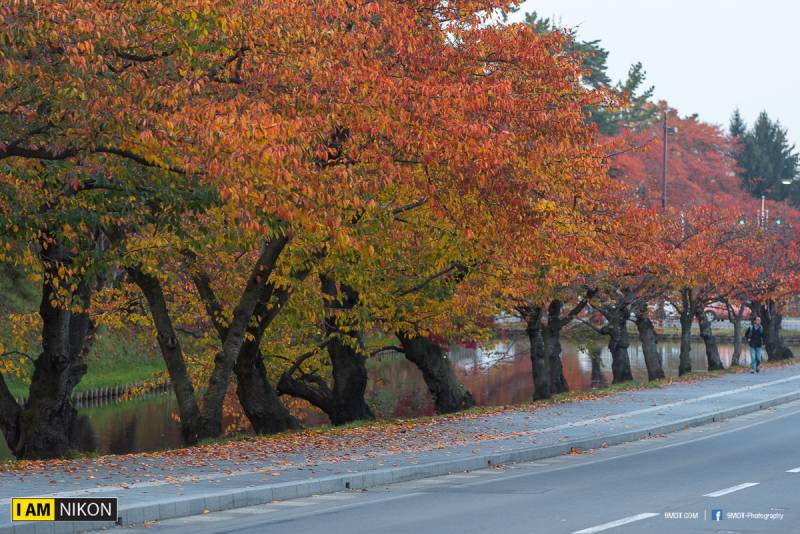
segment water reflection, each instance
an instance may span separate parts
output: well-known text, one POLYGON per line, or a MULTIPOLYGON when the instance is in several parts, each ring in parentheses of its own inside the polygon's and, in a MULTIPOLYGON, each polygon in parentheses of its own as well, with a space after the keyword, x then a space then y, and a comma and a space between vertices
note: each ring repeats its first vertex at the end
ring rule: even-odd
MULTIPOLYGON (((124 453, 150 451, 179 446, 181 442, 180 428, 176 416, 176 402, 171 394, 80 409, 84 423, 81 427, 80 438, 81 449, 107 453, 124 453)), ((483 406, 508 405, 528 401, 534 396, 528 341, 524 337, 512 340, 503 340, 481 348, 455 348, 449 353, 458 377, 472 393, 477 403, 483 406)), ((400 354, 385 353, 368 362, 369 380, 367 392, 368 401, 378 417, 408 417, 434 414, 434 404, 419 371, 400 354)), ((581 347, 564 341, 562 358, 565 377, 572 390, 585 390, 608 385, 612 381, 610 353, 602 346, 581 347)), ((659 346, 666 376, 677 376, 680 348, 678 342, 663 342, 659 346)), ((288 406, 307 425, 318 425, 328 422, 324 414, 302 402, 294 400, 288 406)), ((632 342, 629 352, 633 374, 637 380, 647 380, 647 373, 640 345, 632 342)), ((706 370, 706 361, 703 343, 693 343, 692 348, 692 364, 694 370, 706 370)), ((733 345, 721 344, 719 348, 723 365, 729 367, 733 352, 733 345)), ((4 442, 0 440, 0 460, 12 458, 4 442)), ((749 365, 749 354, 744 350, 741 363, 749 365)))

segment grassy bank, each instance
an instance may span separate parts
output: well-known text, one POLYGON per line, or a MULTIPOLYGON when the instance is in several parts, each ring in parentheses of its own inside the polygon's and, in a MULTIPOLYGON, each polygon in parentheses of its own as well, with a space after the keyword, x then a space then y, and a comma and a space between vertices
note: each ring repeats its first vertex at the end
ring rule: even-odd
MULTIPOLYGON (((165 369, 163 361, 157 352, 152 352, 133 336, 111 331, 101 327, 88 358, 88 371, 76 388, 76 392, 121 385, 141 383, 149 380, 165 369)), ((9 313, 27 313, 37 310, 40 295, 38 287, 14 269, 7 266, 0 266, 0 319, 9 313)), ((27 395, 28 385, 26 381, 10 374, 5 374, 4 378, 14 397, 27 395)), ((16 350, 11 334, 9 321, 0 320, 0 344, 6 350, 16 350)), ((29 340, 30 346, 29 351, 33 357, 41 350, 37 335, 33 332, 29 340)), ((32 369, 32 365, 29 361, 26 365, 29 373, 32 369)))

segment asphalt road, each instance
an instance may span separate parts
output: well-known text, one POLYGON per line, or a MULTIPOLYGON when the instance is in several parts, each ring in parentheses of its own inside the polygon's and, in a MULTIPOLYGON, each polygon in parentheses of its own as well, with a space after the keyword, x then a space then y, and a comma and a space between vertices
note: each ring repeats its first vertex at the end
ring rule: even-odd
POLYGON ((126 528, 127 532, 190 534, 226 532, 299 534, 368 533, 560 533, 591 534, 596 532, 649 534, 693 532, 737 533, 800 533, 800 401, 723 422, 638 442, 539 461, 403 483, 363 492, 342 492, 149 524, 146 529, 126 528))

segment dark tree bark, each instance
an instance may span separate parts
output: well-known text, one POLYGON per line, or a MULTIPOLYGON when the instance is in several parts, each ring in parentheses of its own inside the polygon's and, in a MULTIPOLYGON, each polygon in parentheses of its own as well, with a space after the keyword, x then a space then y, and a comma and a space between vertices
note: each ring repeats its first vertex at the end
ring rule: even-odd
POLYGON ((335 280, 326 276, 319 276, 323 292, 328 298, 326 305, 331 312, 325 319, 325 332, 328 354, 332 364, 334 412, 331 416, 332 423, 337 425, 359 420, 375 418, 365 399, 367 380, 366 360, 360 331, 352 326, 348 320, 337 316, 338 311, 352 310, 358 302, 358 294, 351 287, 341 284, 337 284, 335 280), (336 290, 339 285, 341 291, 336 290))
POLYGON ((16 450, 18 446, 21 432, 20 428, 21 422, 19 417, 22 409, 9 390, 1 372, 0 375, 0 428, 8 446, 12 452, 16 450))
POLYGON ((691 288, 685 288, 681 290, 682 306, 680 310, 681 337, 679 363, 679 377, 692 371, 691 352, 691 329, 693 322, 694 314, 692 292, 691 288))
POLYGON ((262 296, 262 291, 276 265, 278 258, 288 242, 287 236, 277 236, 263 246, 258 260, 254 266, 242 295, 234 311, 222 348, 215 359, 215 363, 204 398, 203 413, 204 425, 211 434, 218 436, 222 434, 222 420, 224 399, 228 389, 231 375, 242 347, 247 329, 259 300, 262 296))
POLYGON ((635 320, 641 343, 645 362, 648 374, 648 380, 652 381, 665 378, 662 361, 657 344, 657 337, 653 323, 648 314, 647 304, 643 304, 637 307, 635 314, 635 320))
POLYGON ((568 325, 583 311, 588 304, 590 299, 598 292, 594 288, 587 291, 582 300, 564 316, 562 315, 563 309, 563 302, 558 299, 552 300, 548 307, 547 322, 542 331, 545 352, 550 371, 550 390, 551 394, 565 393, 569 391, 569 385, 563 373, 563 366, 561 358, 562 348, 560 341, 561 332, 568 325))
POLYGON ((630 343, 630 339, 627 328, 627 324, 630 314, 627 304, 622 306, 606 307, 604 313, 608 323, 602 328, 601 332, 609 337, 608 347, 612 357, 612 363, 613 383, 615 384, 633 380, 630 364, 628 349, 630 343))
POLYGON ((724 368, 720 358, 717 344, 711 325, 702 307, 698 306, 695 310, 695 314, 699 327, 701 337, 704 343, 707 361, 707 366, 709 371, 720 370, 724 368))
POLYGON ((325 305, 328 311, 325 321, 325 343, 332 368, 332 387, 328 385, 321 377, 301 373, 298 378, 293 375, 299 371, 301 362, 313 352, 298 359, 293 366, 282 375, 278 385, 278 392, 302 398, 324 411, 335 426, 358 420, 373 419, 374 415, 365 400, 367 381, 366 359, 360 332, 346 317, 340 317, 341 312, 353 309, 358 301, 358 295, 355 290, 324 275, 320 275, 322 291, 325 296, 325 305))
MULTIPOLYGON (((251 321, 248 327, 246 339, 241 348, 234 367, 234 372, 237 378, 237 397, 256 434, 269 434, 300 428, 300 424, 281 401, 275 389, 269 381, 260 347, 264 332, 289 298, 289 290, 285 288, 277 289, 270 283, 265 285, 254 312, 255 321, 251 321)), ((228 329, 222 321, 223 310, 211 286, 210 280, 207 274, 193 266, 192 278, 220 340, 224 342, 228 329)))
POLYGON ((731 366, 741 366, 741 359, 743 343, 743 331, 742 324, 745 307, 744 303, 740 304, 738 309, 735 313, 730 304, 726 302, 726 306, 728 310, 729 317, 734 327, 734 349, 732 357, 731 366))
POLYGON ((182 437, 187 444, 193 444, 206 437, 213 437, 213 433, 203 424, 193 385, 184 360, 180 343, 175 333, 171 318, 169 314, 160 281, 155 277, 142 271, 138 268, 129 268, 128 273, 132 280, 142 291, 147 301, 156 330, 158 343, 170 377, 170 381, 176 397, 181 425, 182 437))
POLYGON ((565 393, 569 391, 569 386, 563 372, 563 367, 561 359, 562 347, 560 341, 561 332, 563 327, 571 321, 571 316, 567 318, 562 318, 563 303, 559 300, 553 300, 548 307, 548 317, 547 322, 542 331, 545 355, 547 360, 547 364, 550 370, 550 378, 549 389, 551 394, 565 393))
MULTIPOLYGON (((53 304, 62 300, 53 280, 59 280, 58 268, 67 261, 57 245, 53 245, 42 253, 43 276, 42 295, 39 311, 42 321, 42 351, 34 363, 34 369, 27 402, 21 410, 14 409, 12 404, 9 420, 16 418, 16 424, 9 425, 10 432, 5 435, 11 451, 17 458, 40 459, 63 457, 76 447, 77 412, 71 401, 72 391, 86 372, 84 344, 94 328, 87 312, 91 296, 91 285, 85 280, 81 280, 70 302, 53 304)), ((7 399, 2 404, 8 404, 7 399)))
POLYGON ((472 395, 457 378, 450 362, 439 345, 425 336, 410 336, 398 331, 397 336, 401 343, 406 358, 417 366, 422 373, 427 386, 433 397, 437 414, 451 413, 467 409, 476 405, 472 395))
POLYGON ((781 331, 782 315, 774 301, 770 300, 760 305, 759 313, 764 328, 765 340, 765 345, 769 360, 785 360, 794 358, 793 352, 785 344, 781 331))
POLYGON ((543 311, 540 306, 528 306, 519 308, 519 312, 526 322, 526 332, 528 336, 530 344, 530 354, 532 365, 532 371, 534 386, 533 400, 539 400, 549 399, 551 396, 550 382, 551 378, 550 366, 545 347, 542 324, 542 315, 543 311))
POLYGON ((248 341, 242 349, 235 365, 235 371, 237 378, 237 395, 243 409, 255 432, 259 434, 269 434, 300 428, 300 423, 289 411, 280 399, 277 392, 268 379, 265 365, 259 348, 254 341, 248 341))
POLYGON ((591 382, 592 388, 600 388, 607 387, 602 372, 602 362, 601 358, 602 352, 602 348, 598 346, 593 346, 589 349, 591 361, 591 382))

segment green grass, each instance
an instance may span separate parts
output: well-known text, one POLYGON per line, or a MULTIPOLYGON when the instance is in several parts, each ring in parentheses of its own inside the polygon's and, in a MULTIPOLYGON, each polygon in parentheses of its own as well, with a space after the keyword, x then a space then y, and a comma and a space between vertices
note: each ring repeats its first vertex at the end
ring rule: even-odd
MULTIPOLYGON (((88 371, 76 388, 75 392, 122 385, 143 383, 165 369, 163 361, 157 351, 148 351, 135 336, 109 330, 101 327, 88 358, 88 371)), ((39 291, 35 284, 24 278, 18 271, 0 263, 0 343, 8 350, 13 348, 10 332, 10 324, 2 319, 4 312, 27 312, 34 311, 38 308, 39 291)), ((4 379, 14 397, 27 396, 28 385, 25 381, 15 376, 4 375, 4 379)), ((31 339, 31 356, 35 357, 40 349, 36 339, 31 339)))
MULTIPOLYGON (((136 339, 126 337, 116 333, 105 330, 98 334, 95 344, 89 356, 87 373, 76 387, 75 393, 100 388, 122 385, 139 384, 152 379, 155 375, 165 370, 163 360, 157 355, 152 355, 142 352, 136 339)), ((28 385, 16 377, 5 376, 6 382, 12 394, 16 397, 27 395, 28 385)))

